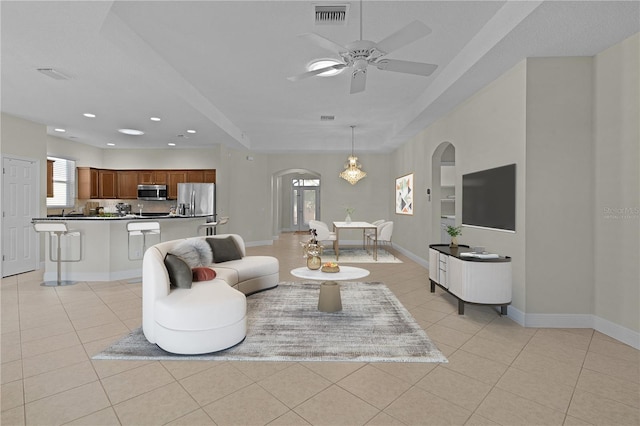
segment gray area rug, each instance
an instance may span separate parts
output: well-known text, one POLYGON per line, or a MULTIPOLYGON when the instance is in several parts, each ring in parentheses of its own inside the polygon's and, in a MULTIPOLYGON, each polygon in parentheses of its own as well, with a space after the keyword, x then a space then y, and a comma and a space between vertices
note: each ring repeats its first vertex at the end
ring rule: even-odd
POLYGON ((231 348, 206 355, 177 355, 166 352, 146 340, 141 329, 137 329, 97 355, 92 359, 164 360, 311 361, 398 362, 448 362, 422 329, 389 289, 384 284, 375 282, 370 283, 340 282, 343 310, 335 313, 324 313, 317 310, 320 283, 280 283, 278 287, 247 297, 248 329, 246 340, 231 348))
MULTIPOLYGON (((388 251, 378 247, 377 254, 377 260, 373 260, 373 253, 371 249, 369 252, 361 248, 341 248, 339 252, 339 263, 404 263, 388 251)), ((335 251, 329 248, 325 248, 321 256, 323 262, 332 261, 336 261, 335 251)))

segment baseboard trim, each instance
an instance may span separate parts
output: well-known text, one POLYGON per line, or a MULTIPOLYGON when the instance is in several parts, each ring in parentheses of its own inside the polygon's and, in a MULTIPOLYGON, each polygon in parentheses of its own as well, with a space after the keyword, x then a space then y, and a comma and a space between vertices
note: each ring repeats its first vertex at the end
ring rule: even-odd
POLYGON ((429 265, 428 261, 424 259, 419 257, 413 253, 406 249, 394 243, 395 244, 392 244, 393 249, 397 250, 397 251, 411 259, 413 261, 419 264, 424 267, 424 268, 429 269, 429 265))
POLYGON ((508 306, 508 317, 522 326, 529 328, 591 328, 634 348, 640 350, 640 333, 595 315, 587 314, 543 314, 525 313, 512 306, 508 306))
MULTIPOLYGON (((140 269, 135 269, 110 272, 65 272, 61 275, 64 280, 75 281, 108 281, 127 280, 141 277, 142 270, 140 269)), ((43 273, 43 281, 57 281, 57 271, 51 271, 43 273)))
POLYGON ((257 241, 245 242, 245 247, 251 247, 264 246, 268 246, 273 245, 273 240, 261 240, 257 241))

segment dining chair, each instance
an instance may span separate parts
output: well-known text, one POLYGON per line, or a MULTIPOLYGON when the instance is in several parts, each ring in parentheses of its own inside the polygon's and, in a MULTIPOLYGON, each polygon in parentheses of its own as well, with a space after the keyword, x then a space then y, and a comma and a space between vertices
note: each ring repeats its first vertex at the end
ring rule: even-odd
POLYGON ((377 244, 381 243, 385 244, 386 243, 391 244, 391 240, 393 231, 393 221, 386 221, 379 225, 377 229, 377 236, 373 233, 367 235, 367 242, 374 245, 374 241, 377 244))
POLYGON ((309 220, 309 229, 316 229, 317 239, 319 242, 326 241, 336 241, 336 233, 330 230, 327 224, 321 221, 313 220, 309 220))

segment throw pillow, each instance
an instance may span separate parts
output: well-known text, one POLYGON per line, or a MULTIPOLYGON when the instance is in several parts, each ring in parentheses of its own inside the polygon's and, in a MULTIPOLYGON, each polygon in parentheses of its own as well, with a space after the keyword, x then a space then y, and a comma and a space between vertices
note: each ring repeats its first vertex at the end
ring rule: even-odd
POLYGON ((191 289, 192 284, 192 272, 190 267, 179 257, 170 253, 165 256, 164 263, 169 275, 171 287, 191 289))
POLYGON ((197 267, 192 269, 192 278, 193 282, 204 281, 208 281, 212 280, 216 277, 216 273, 213 269, 205 267, 197 267))
POLYGON ((201 266, 200 262, 200 258, 199 254, 193 245, 188 241, 184 241, 179 243, 172 248, 169 253, 173 255, 177 256, 181 259, 191 268, 201 266))
POLYGON ((170 252, 170 253, 179 257, 188 264, 191 268, 209 265, 213 262, 211 246, 204 240, 199 238, 195 239, 186 240, 177 244, 170 252))
POLYGON ((201 238, 197 238, 189 241, 192 241, 193 246, 199 255, 200 261, 201 266, 207 266, 213 263, 213 256, 212 249, 205 239, 201 238))
POLYGON ((220 263, 233 260, 238 260, 242 258, 241 252, 237 246, 233 237, 230 236, 225 238, 207 238, 207 242, 210 244, 213 254, 213 263, 220 263))

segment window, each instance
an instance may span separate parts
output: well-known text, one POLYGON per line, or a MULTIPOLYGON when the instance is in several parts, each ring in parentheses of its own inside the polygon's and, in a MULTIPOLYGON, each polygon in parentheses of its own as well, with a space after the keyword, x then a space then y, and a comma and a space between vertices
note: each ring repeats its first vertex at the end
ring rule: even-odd
POLYGON ((56 207, 61 208, 70 207, 74 207, 75 203, 76 186, 75 173, 75 161, 61 158, 52 157, 48 157, 49 160, 53 160, 53 197, 47 198, 47 208, 56 207))
POLYGON ((320 179, 293 179, 291 184, 295 187, 310 186, 320 186, 320 179))

